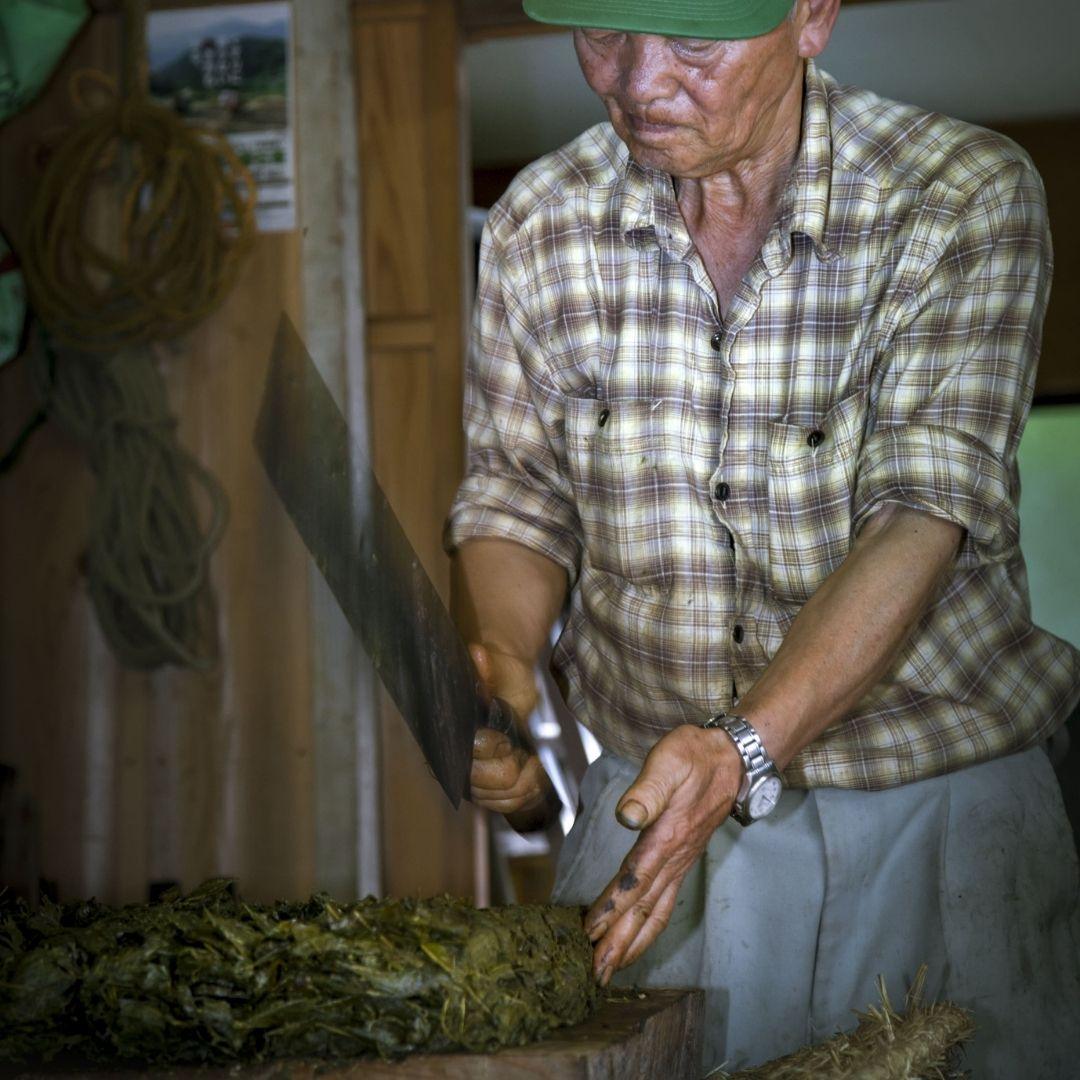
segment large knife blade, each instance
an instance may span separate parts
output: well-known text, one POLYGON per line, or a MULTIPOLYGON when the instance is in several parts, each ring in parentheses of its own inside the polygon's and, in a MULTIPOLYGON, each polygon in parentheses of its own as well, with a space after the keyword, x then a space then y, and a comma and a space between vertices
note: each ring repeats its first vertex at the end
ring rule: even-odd
POLYGON ((479 726, 496 727, 521 745, 522 736, 509 709, 499 701, 485 702, 467 649, 371 469, 365 450, 349 433, 348 426, 290 319, 282 314, 277 330, 255 434, 255 446, 271 481, 307 547, 452 804, 457 807, 468 790, 474 736, 479 726))

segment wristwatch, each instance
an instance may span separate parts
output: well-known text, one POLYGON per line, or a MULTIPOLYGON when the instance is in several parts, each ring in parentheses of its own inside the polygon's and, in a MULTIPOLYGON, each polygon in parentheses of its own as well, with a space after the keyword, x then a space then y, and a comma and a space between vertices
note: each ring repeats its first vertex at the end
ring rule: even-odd
POLYGON ((704 722, 703 727, 709 729, 722 729, 732 740, 744 764, 745 774, 730 815, 742 825, 746 826, 768 815, 777 805, 783 786, 781 774, 770 757, 754 727, 743 717, 731 714, 721 713, 704 722))

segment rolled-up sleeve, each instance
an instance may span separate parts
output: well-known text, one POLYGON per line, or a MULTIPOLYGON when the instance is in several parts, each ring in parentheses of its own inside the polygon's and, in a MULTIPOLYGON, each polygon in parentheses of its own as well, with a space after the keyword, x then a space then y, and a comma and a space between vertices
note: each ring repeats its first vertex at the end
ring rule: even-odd
POLYGON ((562 396, 552 382, 529 313, 525 262, 519 241, 495 207, 483 234, 479 278, 465 386, 464 419, 468 447, 466 473, 449 513, 443 536, 444 548, 450 553, 472 538, 501 538, 520 543, 564 567, 572 585, 578 574, 581 550, 580 525, 563 464, 565 453, 562 396))
MULTIPOLYGON (((1043 188, 1036 171, 1023 161, 1010 162, 956 211, 953 226, 927 251, 921 272, 900 304, 888 345, 877 358, 870 420, 859 463, 852 518, 855 529, 884 502, 897 502, 954 522, 967 532, 958 558, 961 568, 1006 560, 1015 553, 1019 538, 1016 451, 1030 405, 1052 269, 1052 255, 1043 188)), ((924 242, 916 235, 912 247, 924 242)))

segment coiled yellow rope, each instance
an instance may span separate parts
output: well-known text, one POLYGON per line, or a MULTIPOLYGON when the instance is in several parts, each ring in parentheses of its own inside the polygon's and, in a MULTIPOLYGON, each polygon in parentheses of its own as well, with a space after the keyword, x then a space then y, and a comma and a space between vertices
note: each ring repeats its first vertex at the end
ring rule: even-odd
POLYGON ((84 106, 87 87, 95 84, 112 96, 73 129, 51 155, 30 208, 21 253, 32 305, 56 342, 100 353, 174 335, 196 324, 219 304, 234 283, 239 265, 253 238, 256 190, 253 178, 221 134, 189 125, 148 96, 145 57, 145 0, 125 0, 125 95, 118 94, 115 82, 99 72, 78 72, 73 81, 73 97, 84 106), (115 184, 119 172, 127 172, 116 229, 100 241, 88 232, 102 217, 95 196, 102 183, 115 184))
POLYGON ((108 101, 76 125, 52 154, 32 203, 21 253, 32 307, 50 339, 65 348, 58 356, 44 341, 33 366, 48 413, 85 446, 97 481, 86 560, 88 586, 103 631, 120 662, 134 668, 151 668, 167 662, 206 669, 217 654, 207 563, 224 530, 228 501, 217 479, 178 444, 162 377, 146 343, 189 329, 218 305, 229 291, 254 234, 255 182, 222 135, 193 127, 149 99, 145 66, 145 0, 126 0, 125 95, 102 72, 77 73, 72 93, 81 103, 87 85, 106 89, 108 101), (119 210, 116 229, 102 230, 102 193, 119 210), (207 524, 201 526, 193 490, 202 489, 207 524))

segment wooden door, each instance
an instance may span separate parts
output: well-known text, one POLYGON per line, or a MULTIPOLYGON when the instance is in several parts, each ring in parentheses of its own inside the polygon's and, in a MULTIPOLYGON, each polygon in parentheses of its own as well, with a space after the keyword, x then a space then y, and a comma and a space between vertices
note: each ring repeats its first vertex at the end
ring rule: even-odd
MULTIPOLYGON (((446 600, 450 573, 440 543, 442 523, 461 475, 463 448, 460 417, 464 330, 463 164, 459 86, 459 40, 455 5, 447 0, 357 1, 353 8, 358 97, 369 410, 373 456, 379 479, 429 574, 446 600)), ((473 810, 469 805, 454 813, 421 758, 403 721, 384 695, 381 750, 383 883, 386 893, 404 896, 444 891, 473 895, 473 810)))

